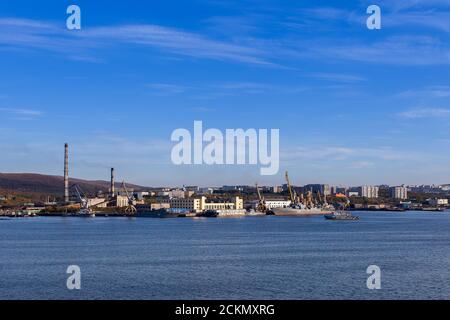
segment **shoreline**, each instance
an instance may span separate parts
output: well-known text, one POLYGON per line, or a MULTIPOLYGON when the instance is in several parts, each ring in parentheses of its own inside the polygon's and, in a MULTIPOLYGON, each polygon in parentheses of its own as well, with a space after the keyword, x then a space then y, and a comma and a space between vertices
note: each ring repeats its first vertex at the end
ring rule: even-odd
MULTIPOLYGON (((256 214, 225 215, 224 216, 212 217, 196 215, 181 215, 177 217, 154 217, 135 215, 117 212, 95 212, 95 216, 89 217, 72 214, 68 214, 64 212, 59 212, 55 213, 42 213, 30 215, 26 214, 0 214, 0 219, 5 218, 27 218, 48 217, 85 218, 117 218, 122 217, 126 218, 153 219, 173 219, 182 218, 186 219, 193 218, 220 218, 218 219, 229 218, 266 217, 266 216, 299 218, 304 218, 316 216, 323 216, 326 214, 302 215, 278 215, 256 214)), ((373 213, 377 212, 390 213, 413 213, 420 212, 434 214, 445 213, 449 213, 450 209, 446 209, 440 210, 392 210, 382 209, 378 210, 368 209, 360 209, 347 210, 350 212, 373 213)))

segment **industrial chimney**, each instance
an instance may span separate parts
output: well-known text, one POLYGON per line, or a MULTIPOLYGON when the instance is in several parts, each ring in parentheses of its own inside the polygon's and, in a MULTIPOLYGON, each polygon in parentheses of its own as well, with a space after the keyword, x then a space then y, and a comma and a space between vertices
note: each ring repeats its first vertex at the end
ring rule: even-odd
POLYGON ((69 183, 68 164, 68 145, 66 142, 65 146, 65 150, 64 167, 64 199, 65 203, 68 203, 69 201, 69 183))
POLYGON ((110 189, 111 197, 114 197, 115 195, 115 189, 114 172, 114 168, 111 168, 111 182, 110 189))

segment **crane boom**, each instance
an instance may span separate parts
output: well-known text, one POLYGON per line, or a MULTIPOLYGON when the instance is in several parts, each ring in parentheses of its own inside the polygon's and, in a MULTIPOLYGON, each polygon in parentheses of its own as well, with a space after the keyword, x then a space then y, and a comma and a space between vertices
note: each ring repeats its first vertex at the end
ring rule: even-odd
POLYGON ((256 188, 259 201, 262 202, 262 198, 260 193, 259 188, 257 183, 255 183, 256 188))
POLYGON ((89 207, 89 202, 86 195, 83 191, 79 185, 75 184, 71 186, 76 192, 78 198, 81 206, 81 208, 88 209, 89 207))
POLYGON ((286 170, 285 176, 288 188, 290 200, 292 204, 293 202, 294 204, 295 200, 294 195, 292 191, 292 189, 289 178, 288 173, 286 170))
POLYGON ((256 188, 258 197, 259 198, 259 202, 257 208, 258 211, 262 212, 266 212, 267 210, 265 200, 263 196, 261 196, 261 194, 259 190, 258 184, 256 182, 255 184, 256 188))
POLYGON ((125 212, 133 214, 136 212, 136 208, 134 204, 134 198, 130 196, 130 195, 126 187, 125 181, 122 181, 122 186, 126 194, 128 201, 128 205, 125 210, 125 212))

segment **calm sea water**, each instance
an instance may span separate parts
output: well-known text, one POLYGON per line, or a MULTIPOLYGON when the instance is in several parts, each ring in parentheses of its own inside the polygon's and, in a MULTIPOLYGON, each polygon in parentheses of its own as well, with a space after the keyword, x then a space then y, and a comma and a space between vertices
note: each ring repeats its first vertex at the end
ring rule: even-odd
POLYGON ((321 217, 305 218, 271 217, 204 219, 70 218, 31 218, 0 220, 0 299, 409 299, 450 299, 450 213, 358 213, 361 221, 326 221, 321 217), (366 286, 366 268, 373 263, 381 268, 381 290, 368 290, 366 286), (67 267, 74 264, 81 267, 81 291, 66 289, 67 267))

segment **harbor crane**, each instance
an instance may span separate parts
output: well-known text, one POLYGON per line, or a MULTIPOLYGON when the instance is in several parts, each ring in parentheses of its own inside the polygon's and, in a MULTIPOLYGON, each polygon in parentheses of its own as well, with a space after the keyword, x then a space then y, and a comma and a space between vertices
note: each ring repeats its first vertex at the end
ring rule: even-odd
POLYGON ((80 209, 83 210, 89 211, 90 210, 89 206, 89 202, 86 195, 85 194, 82 190, 80 186, 76 184, 75 184, 71 186, 75 191, 79 201, 80 205, 80 209))
POLYGON ((257 208, 257 211, 264 212, 268 211, 267 210, 265 199, 261 194, 259 188, 258 183, 255 183, 255 185, 259 201, 257 208))
POLYGON ((292 190, 292 187, 289 179, 288 172, 289 171, 286 171, 285 176, 285 178, 286 180, 289 193, 289 197, 292 204, 294 204, 296 201, 294 194, 292 190))
POLYGON ((128 200, 128 204, 126 208, 125 209, 125 213, 130 214, 135 214, 137 210, 135 206, 135 202, 133 197, 129 193, 124 180, 123 182, 122 180, 122 187, 125 193, 128 200))
POLYGON ((106 200, 104 201, 91 206, 89 202, 88 198, 86 194, 78 184, 75 184, 70 187, 74 189, 80 204, 80 210, 76 213, 83 216, 95 216, 95 213, 91 209, 100 205, 109 202, 106 200))

